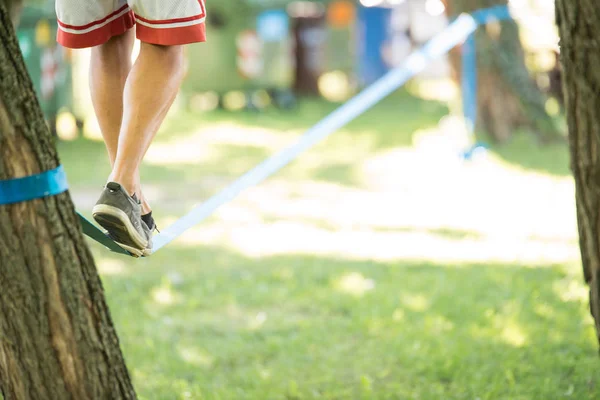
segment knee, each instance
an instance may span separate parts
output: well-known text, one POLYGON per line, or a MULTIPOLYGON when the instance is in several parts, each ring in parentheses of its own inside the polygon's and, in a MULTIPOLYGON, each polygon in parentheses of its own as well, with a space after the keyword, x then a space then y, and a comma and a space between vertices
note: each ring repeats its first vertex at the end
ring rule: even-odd
POLYGON ((112 37, 106 42, 93 48, 92 53, 101 60, 112 60, 116 57, 119 61, 125 57, 131 57, 131 53, 133 45, 133 38, 130 31, 124 33, 124 34, 112 37))
POLYGON ((185 66, 184 46, 178 45, 168 46, 151 44, 147 43, 142 43, 141 46, 140 55, 151 54, 163 66, 169 69, 173 75, 182 78, 184 74, 185 66))

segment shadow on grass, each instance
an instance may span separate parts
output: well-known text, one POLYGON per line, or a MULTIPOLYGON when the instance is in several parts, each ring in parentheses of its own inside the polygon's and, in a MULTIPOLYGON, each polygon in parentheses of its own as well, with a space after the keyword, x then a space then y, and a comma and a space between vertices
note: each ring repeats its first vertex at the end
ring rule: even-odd
POLYGON ((533 268, 527 266, 496 264, 467 264, 441 265, 428 262, 379 262, 301 255, 249 258, 225 248, 181 247, 175 244, 146 260, 117 259, 103 254, 97 261, 121 263, 124 268, 119 275, 103 275, 106 289, 127 358, 141 398, 299 398, 514 399, 598 398, 600 390, 595 380, 598 357, 586 305, 576 294, 583 290, 579 273, 573 275, 560 266, 533 268))
POLYGON ((430 228, 408 227, 403 228, 374 228, 374 232, 395 232, 418 233, 426 234, 452 240, 477 239, 481 239, 485 237, 481 232, 466 230, 447 228, 430 228))
MULTIPOLYGON (((441 117, 447 113, 447 108, 439 103, 420 99, 403 92, 398 92, 386 99, 343 129, 352 138, 332 142, 331 149, 339 148, 339 152, 347 151, 353 140, 360 146, 369 146, 369 152, 395 147, 412 145, 412 134, 419 129, 436 125, 441 117)), ((339 106, 321 99, 303 99, 297 110, 285 111, 272 109, 262 113, 241 112, 233 113, 222 111, 200 114, 184 112, 167 120, 157 140, 171 142, 190 136, 203 126, 225 122, 247 127, 258 127, 278 131, 283 135, 290 130, 306 130, 339 106)), ((202 161, 200 154, 204 149, 199 149, 198 162, 179 161, 176 154, 169 155, 173 160, 162 165, 143 164, 141 177, 160 183, 177 182, 195 184, 207 176, 217 175, 231 180, 243 174, 270 156, 276 151, 240 144, 219 144, 212 148, 218 152, 218 159, 202 161)), ((106 151, 102 142, 80 139, 73 142, 59 142, 60 154, 72 184, 97 187, 103 184, 110 171, 106 151)), ((345 162, 323 160, 323 164, 308 171, 294 167, 285 170, 292 175, 304 177, 309 172, 311 179, 350 185, 361 185, 355 167, 351 161, 345 162)))
MULTIPOLYGON (((375 136, 376 149, 386 149, 398 146, 412 145, 412 135, 416 130, 435 126, 442 117, 448 113, 448 108, 442 102, 428 101, 411 95, 404 90, 400 90, 382 101, 347 125, 344 129, 353 135, 364 135, 375 136)), ((270 109, 263 112, 230 112, 220 110, 208 113, 200 113, 182 112, 183 118, 172 118, 167 121, 162 131, 168 132, 169 137, 176 137, 180 135, 185 135, 209 123, 230 122, 251 127, 257 127, 280 131, 299 130, 307 130, 342 105, 317 98, 301 98, 297 108, 288 111, 284 110, 270 109)))
MULTIPOLYGON (((233 178, 242 174, 270 155, 267 151, 260 148, 219 145, 220 158, 219 162, 177 163, 176 158, 172 164, 164 165, 159 165, 144 163, 141 170, 142 178, 146 177, 148 181, 159 184, 177 183, 178 185, 197 184, 204 178, 216 175, 226 178, 233 178)), ((104 144, 100 142, 86 139, 80 139, 70 142, 61 142, 58 147, 62 162, 66 169, 70 182, 75 185, 83 187, 103 185, 110 172, 110 167, 104 144)))
MULTIPOLYGON (((556 176, 561 177, 571 176, 569 160, 569 150, 567 142, 544 145, 540 145, 536 140, 533 134, 525 132, 517 132, 509 142, 501 145, 491 145, 491 151, 502 159, 509 163, 520 167, 524 169, 556 176)), ((487 137, 482 136, 479 138, 485 142, 487 137)))
MULTIPOLYGON (((353 224, 353 228, 357 230, 365 229, 375 233, 415 233, 452 240, 476 239, 484 239, 485 235, 480 232, 453 228, 432 228, 413 226, 403 226, 385 227, 369 225, 353 224)), ((297 216, 293 218, 295 222, 322 229, 332 232, 340 232, 339 225, 332 224, 317 218, 309 218, 297 216)), ((281 220, 281 216, 275 215, 271 215, 267 212, 262 216, 264 223, 274 223, 281 220)), ((531 238, 543 241, 548 239, 543 238, 531 238)))
MULTIPOLYGON (((174 190, 185 188, 187 184, 195 188, 201 187, 207 180, 217 177, 225 183, 230 182, 247 172, 271 156, 273 152, 263 148, 248 146, 239 146, 227 144, 220 144, 213 147, 218 153, 217 158, 199 162, 178 161, 176 153, 172 155, 174 161, 159 165, 146 162, 142 165, 141 174, 144 182, 169 186, 177 186, 174 190)), ((66 169, 69 180, 72 185, 81 189, 102 187, 110 172, 108 157, 103 143, 86 139, 79 139, 71 142, 61 142, 58 147, 62 162, 66 169)), ((281 171, 289 177, 301 178, 347 185, 360 186, 360 180, 357 171, 357 166, 349 163, 331 163, 323 162, 323 164, 309 169, 293 165, 281 171)))
POLYGON ((355 187, 360 185, 360 180, 357 176, 357 166, 346 163, 334 163, 319 168, 312 173, 311 179, 318 181, 330 182, 332 183, 350 185, 355 187))

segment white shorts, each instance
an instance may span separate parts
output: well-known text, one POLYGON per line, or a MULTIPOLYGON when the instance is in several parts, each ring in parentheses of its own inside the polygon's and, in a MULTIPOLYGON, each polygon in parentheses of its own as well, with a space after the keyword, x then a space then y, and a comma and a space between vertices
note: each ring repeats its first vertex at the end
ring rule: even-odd
POLYGON ((59 27, 57 37, 58 42, 65 47, 74 48, 83 48, 96 46, 104 43, 114 36, 121 35, 136 24, 136 32, 137 38, 144 42, 161 45, 179 45, 197 42, 202 42, 206 40, 205 26, 206 9, 203 0, 56 0, 56 10, 59 27))

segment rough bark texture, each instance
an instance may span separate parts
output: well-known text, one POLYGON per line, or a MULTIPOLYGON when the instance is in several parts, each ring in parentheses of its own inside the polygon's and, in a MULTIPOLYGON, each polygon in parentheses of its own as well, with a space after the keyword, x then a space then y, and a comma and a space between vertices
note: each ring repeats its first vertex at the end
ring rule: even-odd
POLYGON ((577 214, 582 260, 585 280, 590 285, 590 308, 595 321, 598 337, 600 342, 600 151, 600 96, 600 10, 596 0, 556 0, 557 23, 559 27, 561 56, 563 75, 563 91, 565 95, 565 105, 568 123, 571 163, 576 185, 577 214))
MULTIPOLYGON (((499 23, 495 22, 479 29, 476 34, 477 46, 478 80, 478 114, 477 129, 489 134, 494 141, 503 142, 510 138, 514 131, 523 127, 530 128, 543 142, 554 141, 562 136, 545 109, 545 96, 537 86, 526 68, 523 48, 521 43, 517 24, 511 21, 499 23)), ((507 0, 444 0, 449 15, 457 15, 463 12, 469 13, 484 8, 507 4, 507 0)), ((460 79, 460 51, 453 51, 450 56, 456 79, 460 79)))
MULTIPOLYGON (((8 206, 0 206, 0 396, 7 400, 49 400, 136 399, 121 352, 118 339, 104 297, 103 288, 91 255, 84 241, 69 193, 57 196, 8 206)), ((46 125, 20 52, 8 10, 4 0, 0 1, 0 180, 30 175, 55 168, 59 162, 54 142, 46 125)))

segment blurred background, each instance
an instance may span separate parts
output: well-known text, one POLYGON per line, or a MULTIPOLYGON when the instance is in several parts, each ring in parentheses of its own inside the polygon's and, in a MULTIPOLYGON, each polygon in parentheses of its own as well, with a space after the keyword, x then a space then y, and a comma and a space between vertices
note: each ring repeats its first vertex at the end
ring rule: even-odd
MULTIPOLYGON (((496 5, 509 5, 516 22, 491 22, 477 31, 477 120, 472 127, 463 116, 462 46, 434 62, 392 95, 310 150, 266 182, 248 190, 153 257, 137 261, 116 256, 90 241, 137 390, 141 399, 598 399, 596 346, 579 259, 574 190, 569 168, 553 0, 364 0, 358 1, 208 0, 208 43, 186 46, 187 75, 179 97, 146 157, 141 176, 160 228, 165 227, 268 157, 296 141, 306 130, 394 68, 401 67, 409 55, 445 29, 458 14, 496 5)), ((19 42, 48 123, 55 134, 77 208, 88 217, 110 168, 88 92, 89 50, 67 50, 55 44, 56 20, 53 1, 27 1, 18 30, 19 42)))

